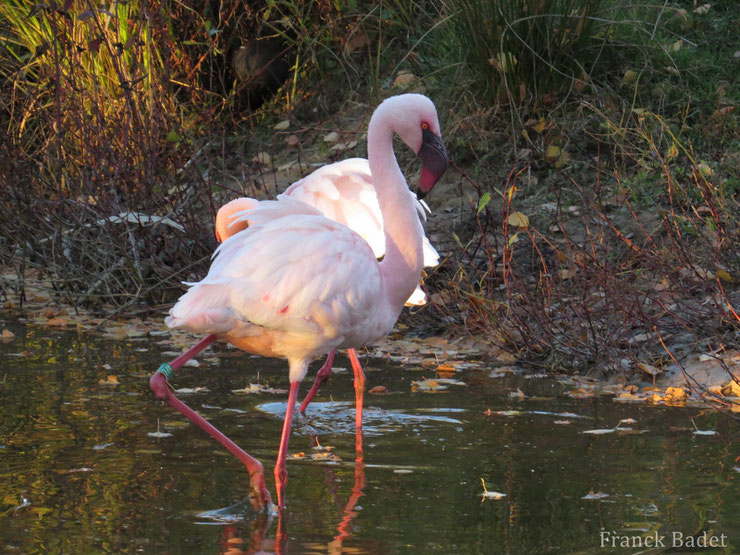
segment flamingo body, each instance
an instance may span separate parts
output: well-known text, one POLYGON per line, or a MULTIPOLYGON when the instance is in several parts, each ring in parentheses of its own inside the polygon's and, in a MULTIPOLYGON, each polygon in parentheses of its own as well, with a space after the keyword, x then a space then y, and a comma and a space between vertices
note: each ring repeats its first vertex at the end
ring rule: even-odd
POLYGON ((249 227, 227 238, 219 247, 207 276, 199 282, 190 284, 190 289, 171 310, 166 322, 168 326, 205 334, 217 334, 241 349, 258 355, 287 358, 291 363, 290 382, 302 381, 309 362, 333 349, 359 346, 380 339, 399 315, 391 311, 380 311, 376 301, 382 291, 382 279, 375 255, 363 238, 345 226, 323 216, 318 210, 286 195, 279 195, 276 201, 264 201, 241 217, 249 220, 249 227))

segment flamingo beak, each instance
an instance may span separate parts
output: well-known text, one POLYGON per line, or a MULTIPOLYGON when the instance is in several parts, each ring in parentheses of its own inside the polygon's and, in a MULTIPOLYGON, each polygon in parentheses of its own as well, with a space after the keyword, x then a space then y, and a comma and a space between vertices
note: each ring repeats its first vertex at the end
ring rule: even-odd
POLYGON ((423 198, 433 187, 442 176, 448 167, 449 161, 448 155, 442 139, 430 130, 426 129, 422 131, 422 144, 417 154, 422 162, 422 167, 417 195, 419 199, 423 198))

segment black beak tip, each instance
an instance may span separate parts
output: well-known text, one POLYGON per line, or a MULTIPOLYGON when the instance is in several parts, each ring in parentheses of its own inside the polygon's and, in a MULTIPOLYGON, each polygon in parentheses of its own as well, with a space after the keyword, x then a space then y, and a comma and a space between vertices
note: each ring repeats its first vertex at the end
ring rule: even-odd
POLYGON ((434 134, 430 130, 425 130, 422 135, 422 144, 420 149, 418 155, 422 162, 422 167, 417 194, 417 197, 421 199, 430 191, 445 172, 449 164, 449 161, 446 149, 440 137, 434 134))

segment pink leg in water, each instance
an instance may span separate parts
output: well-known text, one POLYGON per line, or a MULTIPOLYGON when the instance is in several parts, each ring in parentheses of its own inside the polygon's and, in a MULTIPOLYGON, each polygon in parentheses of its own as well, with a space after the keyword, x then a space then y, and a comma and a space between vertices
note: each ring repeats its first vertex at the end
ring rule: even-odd
POLYGON ((272 504, 271 497, 265 483, 263 466, 259 461, 249 455, 196 412, 174 396, 168 387, 167 381, 185 362, 198 354, 216 340, 217 336, 212 334, 203 339, 190 349, 176 358, 170 364, 164 363, 150 379, 150 386, 157 398, 167 402, 170 406, 181 413, 213 437, 244 464, 250 476, 250 500, 255 511, 260 512, 266 509, 269 510, 272 504))
POLYGON ((362 429, 363 405, 365 382, 365 375, 361 366, 355 349, 348 349, 347 351, 352 367, 354 375, 354 386, 356 397, 356 429, 362 429))
POLYGON ((279 508, 285 508, 285 490, 288 478, 286 461, 291 428, 295 405, 297 401, 297 395, 300 382, 294 382, 290 384, 288 403, 284 420, 278 456, 274 472, 278 503, 279 508))
POLYGON ((331 371, 336 350, 332 350, 329 354, 324 364, 317 373, 316 378, 314 383, 301 404, 299 410, 303 415, 308 405, 312 400, 318 390, 331 376, 331 371))

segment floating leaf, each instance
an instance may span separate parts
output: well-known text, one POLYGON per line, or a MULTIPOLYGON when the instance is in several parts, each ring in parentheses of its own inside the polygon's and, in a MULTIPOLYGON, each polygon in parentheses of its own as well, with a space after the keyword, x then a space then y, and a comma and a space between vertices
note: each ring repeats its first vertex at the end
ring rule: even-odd
POLYGON ((597 500, 610 497, 609 494, 608 494, 601 492, 596 492, 590 491, 587 495, 582 498, 582 499, 591 500, 597 500))
POLYGON ((0 334, 0 338, 3 342, 7 342, 11 341, 15 338, 15 334, 9 330, 7 329, 3 329, 2 333, 0 334))
POLYGON ((266 385, 250 383, 244 388, 240 389, 232 390, 233 393, 240 394, 257 394, 261 393, 282 394, 286 393, 286 390, 282 389, 272 388, 266 385))
POLYGON ((526 398, 526 395, 522 392, 520 388, 516 388, 518 389, 515 391, 509 392, 508 397, 513 399, 522 400, 526 398))
POLYGON ((209 388, 197 386, 199 387, 191 388, 180 388, 175 390, 175 393, 180 394, 193 394, 197 393, 208 392, 209 388))
POLYGON ((616 428, 609 428, 607 429, 599 429, 585 430, 580 432, 584 434, 599 435, 603 435, 613 433, 618 429, 616 428))
POLYGON ((110 375, 104 380, 99 380, 98 384, 103 385, 119 385, 119 381, 115 375, 110 375))
POLYGON ((481 495, 483 500, 488 499, 499 500, 506 496, 506 494, 494 491, 487 490, 484 479, 482 477, 481 480, 484 490, 481 495))
POLYGON ((147 436, 157 438, 173 437, 173 434, 166 432, 156 431, 158 432, 149 432, 148 431, 147 436))
POLYGON ((386 387, 381 385, 382 386, 376 386, 370 389, 369 392, 371 394, 383 394, 387 392, 387 388, 386 387))

